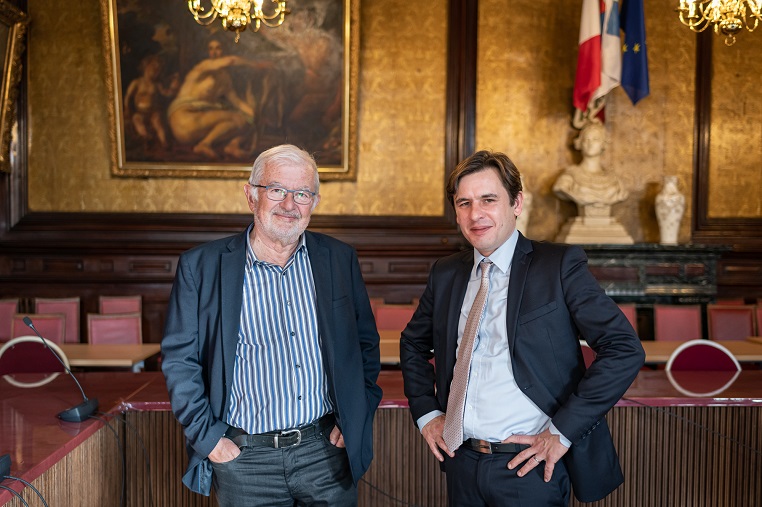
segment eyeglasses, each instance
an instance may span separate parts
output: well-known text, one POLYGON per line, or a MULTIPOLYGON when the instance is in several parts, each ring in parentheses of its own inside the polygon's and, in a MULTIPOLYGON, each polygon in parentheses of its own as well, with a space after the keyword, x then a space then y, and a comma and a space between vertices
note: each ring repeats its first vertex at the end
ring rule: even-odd
POLYGON ((290 190, 279 186, 273 185, 263 186, 265 185, 252 184, 251 186, 265 189, 267 198, 273 201, 279 202, 284 200, 289 193, 293 194, 294 202, 301 205, 306 205, 311 204, 316 194, 313 192, 306 190, 290 190))

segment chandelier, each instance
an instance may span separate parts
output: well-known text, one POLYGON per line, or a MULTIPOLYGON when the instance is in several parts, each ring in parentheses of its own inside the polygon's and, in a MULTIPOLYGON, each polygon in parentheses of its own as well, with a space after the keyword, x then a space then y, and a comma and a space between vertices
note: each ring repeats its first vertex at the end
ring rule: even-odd
POLYGON ((744 28, 752 33, 762 19, 762 0, 680 0, 678 9, 679 17, 681 22, 695 32, 703 32, 708 26, 713 25, 715 33, 725 35, 725 45, 732 46, 736 40, 735 35, 744 28))
POLYGON ((219 15, 224 29, 236 32, 235 42, 239 42, 240 34, 251 22, 253 31, 257 32, 262 24, 269 27, 276 27, 282 24, 286 14, 290 12, 286 6, 287 0, 270 0, 271 3, 276 4, 268 13, 264 13, 263 6, 264 0, 209 0, 210 8, 206 8, 201 5, 202 0, 188 0, 188 7, 194 18, 201 25, 210 25, 219 15))

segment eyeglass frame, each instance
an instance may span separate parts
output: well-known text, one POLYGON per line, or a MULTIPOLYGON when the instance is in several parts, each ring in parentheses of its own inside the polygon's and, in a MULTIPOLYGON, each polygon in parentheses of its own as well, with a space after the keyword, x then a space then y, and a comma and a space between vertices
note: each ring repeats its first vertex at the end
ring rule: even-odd
POLYGON ((286 188, 280 185, 270 185, 250 184, 252 187, 261 188, 266 190, 266 197, 273 202, 283 202, 289 193, 292 194, 295 203, 301 205, 308 205, 312 204, 317 193, 309 190, 299 189, 294 190, 286 188), (286 192, 282 199, 273 199, 270 195, 270 189, 278 189, 286 192), (300 203, 296 201, 296 192, 301 193, 308 194, 310 198, 308 202, 300 203))

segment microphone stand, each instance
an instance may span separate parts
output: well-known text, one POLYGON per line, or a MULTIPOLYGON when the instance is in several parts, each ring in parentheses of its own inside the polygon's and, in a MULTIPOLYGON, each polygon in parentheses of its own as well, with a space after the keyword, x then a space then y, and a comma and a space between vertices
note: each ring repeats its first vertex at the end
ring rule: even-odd
POLYGON ((89 418, 92 414, 96 412, 98 408, 98 401, 96 398, 88 399, 83 390, 79 382, 74 375, 61 358, 48 344, 44 337, 37 330, 29 317, 25 316, 23 319, 24 323, 40 338, 45 346, 56 358, 61 364, 76 384, 80 391, 84 400, 83 402, 75 406, 60 412, 57 416, 62 420, 68 422, 81 422, 89 418))

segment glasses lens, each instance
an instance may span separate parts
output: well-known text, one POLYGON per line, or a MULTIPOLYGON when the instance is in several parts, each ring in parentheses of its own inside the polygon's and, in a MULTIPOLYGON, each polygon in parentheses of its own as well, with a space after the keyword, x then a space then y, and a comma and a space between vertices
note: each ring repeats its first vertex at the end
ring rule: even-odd
POLYGON ((275 201, 281 201, 285 199, 287 192, 285 189, 277 187, 270 187, 267 191, 268 198, 275 201))
POLYGON ((303 204, 301 205, 309 204, 312 200, 312 195, 309 193, 301 191, 297 191, 293 192, 294 200, 297 204, 303 204))

